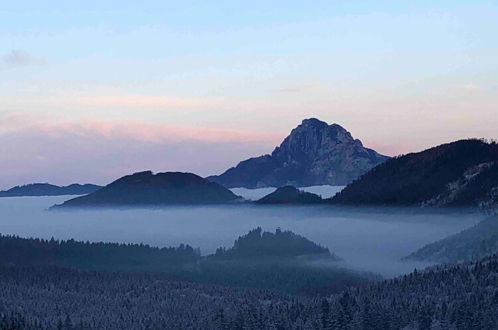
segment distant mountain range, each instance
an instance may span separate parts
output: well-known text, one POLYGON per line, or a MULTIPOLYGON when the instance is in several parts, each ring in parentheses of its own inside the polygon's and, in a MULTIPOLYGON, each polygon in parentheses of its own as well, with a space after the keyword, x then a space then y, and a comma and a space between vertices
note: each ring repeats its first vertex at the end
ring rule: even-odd
POLYGON ((302 191, 293 186, 285 186, 277 189, 273 192, 256 201, 257 204, 318 204, 323 202, 323 199, 319 196, 313 193, 302 191))
POLYGON ((12 197, 35 196, 50 196, 73 195, 83 195, 92 193, 103 187, 97 185, 89 184, 73 184, 66 186, 58 186, 46 183, 34 183, 29 185, 17 186, 12 188, 4 191, 0 191, 0 197, 12 197))
POLYGON ((473 261, 498 253, 498 216, 493 216, 482 221, 474 226, 459 233, 448 237, 434 243, 429 244, 406 257, 405 260, 410 260, 427 261, 441 263, 456 263, 473 261))
POLYGON ((381 155, 375 151, 364 147, 359 139, 354 139, 350 133, 338 124, 329 124, 314 118, 303 120, 270 155, 265 155, 240 162, 237 166, 228 170, 221 175, 208 177, 207 179, 229 188, 243 187, 247 188, 278 187, 289 185, 299 186, 328 185, 346 185, 375 166, 385 161, 389 157, 381 155))
POLYGON ((498 144, 494 142, 490 143, 481 140, 469 139, 441 145, 421 152, 409 154, 393 158, 374 168, 345 188, 330 200, 334 204, 367 205, 395 205, 418 206, 453 207, 479 207, 487 209, 492 209, 498 205, 498 144))
POLYGON ((226 188, 216 183, 211 182, 192 173, 170 172, 153 174, 150 170, 125 176, 117 180, 95 192, 85 196, 81 196, 67 201, 60 205, 55 206, 56 208, 75 207, 116 207, 139 206, 154 206, 184 204, 207 204, 226 203, 236 201, 239 197, 226 188))

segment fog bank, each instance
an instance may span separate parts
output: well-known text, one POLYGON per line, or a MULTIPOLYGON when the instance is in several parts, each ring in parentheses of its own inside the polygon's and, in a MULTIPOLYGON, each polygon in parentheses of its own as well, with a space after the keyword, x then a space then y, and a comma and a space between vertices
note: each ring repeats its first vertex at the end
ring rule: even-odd
POLYGON ((94 241, 145 243, 155 246, 169 246, 184 243, 201 248, 203 254, 213 253, 218 246, 231 246, 236 238, 259 226, 268 231, 273 231, 278 227, 295 232, 325 246, 344 259, 347 267, 376 272, 388 277, 411 271, 414 267, 421 268, 425 264, 400 262, 400 258, 429 243, 455 233, 476 223, 484 216, 469 213, 427 212, 408 209, 369 209, 337 208, 329 206, 287 207, 266 207, 254 205, 214 206, 204 207, 172 207, 159 209, 47 211, 52 204, 64 202, 70 196, 52 197, 0 198, 0 233, 30 237, 85 240, 94 241))

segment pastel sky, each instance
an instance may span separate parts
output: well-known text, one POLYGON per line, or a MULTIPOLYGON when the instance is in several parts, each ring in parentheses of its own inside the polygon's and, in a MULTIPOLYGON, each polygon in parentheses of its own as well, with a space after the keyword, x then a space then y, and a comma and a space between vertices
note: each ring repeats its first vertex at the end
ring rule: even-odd
POLYGON ((313 117, 342 125, 368 146, 388 155, 396 155, 467 137, 498 138, 498 2, 477 0, 405 1, 360 0, 270 1, 53 1, 4 1, 0 9, 0 188, 32 182, 52 182, 58 184, 85 182, 105 183, 130 172, 148 169, 156 171, 181 170, 206 175, 218 173, 248 157, 270 152, 304 118, 313 117))

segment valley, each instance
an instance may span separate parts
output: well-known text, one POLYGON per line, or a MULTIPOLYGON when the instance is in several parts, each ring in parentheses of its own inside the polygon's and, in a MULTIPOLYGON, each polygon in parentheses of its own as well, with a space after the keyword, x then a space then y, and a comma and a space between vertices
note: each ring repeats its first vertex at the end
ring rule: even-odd
MULTIPOLYGON (((158 247, 177 246, 181 244, 188 244, 195 248, 200 248, 203 254, 212 254, 219 246, 230 247, 236 238, 259 226, 268 231, 273 231, 277 228, 292 231, 330 249, 344 260, 344 267, 356 270, 372 272, 387 277, 403 274, 433 263, 427 262, 401 262, 401 258, 428 244, 472 226, 486 216, 471 212, 467 213, 446 211, 394 208, 377 208, 367 209, 348 207, 335 207, 327 205, 282 207, 276 206, 246 205, 170 206, 164 208, 142 209, 100 209, 90 210, 48 211, 49 207, 71 198, 67 197, 29 197, 0 199, 0 210, 3 215, 0 219, 0 233, 17 235, 24 237, 67 239, 96 242, 143 243, 158 247)), ((332 186, 328 188, 332 193, 338 189, 332 186)), ((259 192, 249 191, 247 195, 255 195, 259 192)))

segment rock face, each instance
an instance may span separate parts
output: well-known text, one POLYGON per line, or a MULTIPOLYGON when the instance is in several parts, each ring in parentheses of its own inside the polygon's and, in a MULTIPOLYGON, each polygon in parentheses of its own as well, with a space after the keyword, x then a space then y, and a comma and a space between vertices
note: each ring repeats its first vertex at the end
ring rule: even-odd
POLYGON ((474 139, 453 142, 422 151, 394 158, 373 169, 348 186, 332 198, 332 202, 337 204, 392 205, 454 207, 479 207, 486 208, 491 210, 498 205, 498 144, 474 139))
POLYGON ((97 185, 89 184, 74 184, 66 186, 58 186, 46 183, 35 183, 22 186, 17 186, 5 191, 0 191, 0 197, 11 197, 34 196, 51 196, 74 195, 83 195, 91 193, 96 191, 102 187, 97 185))
POLYGON ((318 204, 323 202, 323 199, 319 196, 315 194, 307 192, 301 191, 293 186, 285 186, 279 188, 275 191, 267 195, 256 202, 258 204, 318 204))
POLYGON ((305 119, 299 126, 292 130, 291 134, 269 155, 249 159, 241 162, 235 167, 218 176, 210 176, 208 180, 219 183, 229 188, 242 187, 248 188, 277 187, 288 185, 300 186, 327 185, 346 185, 375 166, 385 161, 389 158, 379 154, 373 150, 363 147, 361 141, 353 138, 349 132, 339 125, 335 124, 330 125, 317 119, 305 119))
POLYGON ((208 204, 225 203, 236 201, 239 197, 219 184, 211 182, 192 173, 170 172, 154 174, 150 171, 145 171, 122 177, 92 194, 75 198, 67 201, 60 205, 55 206, 56 208, 83 207, 122 207, 145 206, 156 206, 182 204, 186 205, 191 204, 208 204))

